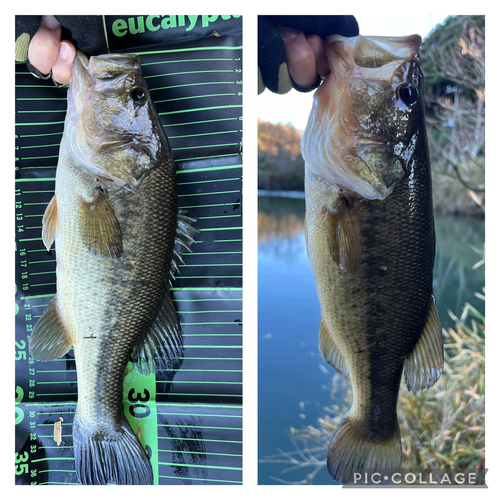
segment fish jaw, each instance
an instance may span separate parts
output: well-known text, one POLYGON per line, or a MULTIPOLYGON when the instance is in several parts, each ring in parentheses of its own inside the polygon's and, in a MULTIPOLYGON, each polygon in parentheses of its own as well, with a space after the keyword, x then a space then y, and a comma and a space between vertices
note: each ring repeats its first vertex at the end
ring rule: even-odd
POLYGON ((167 140, 161 132, 161 127, 145 82, 141 75, 139 58, 135 55, 123 54, 107 54, 88 58, 78 50, 73 67, 73 73, 68 94, 68 108, 65 124, 66 143, 76 164, 98 179, 106 189, 134 191, 140 186, 144 178, 156 167, 164 151, 168 149, 167 140))
POLYGON ((422 106, 418 98, 422 83, 422 77, 418 63, 418 49, 422 39, 417 35, 402 38, 362 37, 347 38, 339 36, 329 37, 325 44, 331 72, 316 92, 307 126, 302 139, 302 150, 306 165, 306 171, 310 178, 318 176, 330 182, 344 187, 369 200, 382 200, 391 194, 396 184, 409 173, 408 159, 416 124, 422 115, 422 106))

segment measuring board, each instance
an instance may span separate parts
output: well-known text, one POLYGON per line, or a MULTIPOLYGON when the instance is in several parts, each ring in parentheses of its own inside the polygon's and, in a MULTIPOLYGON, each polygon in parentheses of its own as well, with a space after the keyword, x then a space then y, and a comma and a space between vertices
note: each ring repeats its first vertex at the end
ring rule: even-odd
MULTIPOLYGON (((176 158, 179 207, 195 218, 198 231, 192 253, 186 254, 172 289, 184 339, 184 351, 177 367, 145 377, 132 370, 124 378, 124 408, 133 428, 139 432, 153 468, 155 484, 240 484, 242 480, 242 199, 241 191, 242 77, 241 20, 233 19, 226 33, 220 27, 215 37, 207 27, 199 37, 150 47, 128 47, 125 51, 140 55, 143 73, 176 158)), ((24 64, 16 66, 16 354, 16 428, 15 475, 17 484, 77 484, 72 445, 72 425, 78 394, 73 348, 65 357, 45 363, 33 360, 29 354, 30 333, 56 291, 56 250, 46 251, 41 240, 42 215, 54 192, 55 172, 65 116, 67 89, 33 78, 24 64), (53 439, 55 424, 61 426, 60 443, 53 439)))

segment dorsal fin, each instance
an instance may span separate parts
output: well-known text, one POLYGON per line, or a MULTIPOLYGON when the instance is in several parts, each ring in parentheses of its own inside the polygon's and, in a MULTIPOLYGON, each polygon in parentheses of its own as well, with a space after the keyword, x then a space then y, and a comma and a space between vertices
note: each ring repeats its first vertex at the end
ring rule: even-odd
POLYGON ((170 270, 169 283, 172 283, 179 269, 179 265, 183 264, 182 253, 186 251, 191 252, 190 246, 195 243, 194 236, 198 231, 191 225, 196 222, 196 219, 187 216, 185 211, 179 210, 178 216, 174 252, 170 270))
POLYGON ((141 374, 148 375, 160 369, 172 368, 182 355, 183 343, 178 317, 169 291, 168 290, 157 317, 148 333, 138 339, 132 351, 131 360, 141 374))

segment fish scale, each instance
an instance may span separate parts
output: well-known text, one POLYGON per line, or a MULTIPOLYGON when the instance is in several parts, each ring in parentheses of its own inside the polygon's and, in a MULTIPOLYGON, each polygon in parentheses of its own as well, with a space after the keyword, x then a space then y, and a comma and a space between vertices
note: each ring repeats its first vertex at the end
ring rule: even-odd
POLYGON ((443 349, 441 329, 433 298, 432 281, 435 248, 430 167, 424 124, 423 101, 414 97, 422 91, 422 77, 417 78, 419 37, 390 38, 362 36, 350 39, 334 35, 325 46, 332 73, 318 90, 302 143, 302 149, 306 164, 306 235, 308 254, 315 279, 322 315, 320 325, 320 349, 325 360, 352 381, 353 405, 338 426, 329 448, 327 462, 329 472, 336 481, 343 483, 352 481, 354 472, 379 472, 400 467, 402 452, 397 413, 398 394, 403 373, 409 389, 422 389, 433 385, 441 373, 443 362, 443 349), (357 65, 355 61, 370 62, 369 69, 357 65), (342 129, 343 122, 350 122, 350 130, 342 129), (370 99, 366 98, 366 87, 370 87, 370 99))

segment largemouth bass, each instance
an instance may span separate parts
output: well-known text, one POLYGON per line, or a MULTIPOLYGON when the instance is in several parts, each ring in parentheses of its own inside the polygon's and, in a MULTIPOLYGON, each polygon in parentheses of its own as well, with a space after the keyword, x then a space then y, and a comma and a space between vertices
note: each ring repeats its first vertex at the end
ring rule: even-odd
POLYGON ((169 367, 179 358, 183 344, 177 317, 169 291, 183 251, 189 249, 195 232, 188 217, 178 213, 174 163, 170 146, 159 120, 141 72, 139 58, 133 55, 109 54, 88 58, 80 51, 75 59, 68 97, 68 107, 57 168, 55 194, 44 213, 42 236, 48 250, 55 240, 57 255, 57 293, 34 328, 30 342, 30 353, 37 360, 47 361, 64 356, 73 345, 77 369, 78 401, 73 427, 73 446, 78 479, 84 484, 153 484, 153 473, 144 449, 123 413, 123 377, 127 362, 132 359, 141 373, 150 374, 159 365, 169 367))
POLYGON ((401 38, 331 36, 325 44, 331 73, 318 89, 301 145, 306 165, 306 234, 308 254, 314 275, 321 309, 319 344, 323 358, 351 381, 354 395, 352 407, 337 427, 328 451, 327 464, 330 475, 338 482, 345 483, 356 469, 366 471, 400 467, 402 454, 397 412, 398 395, 403 371, 408 389, 418 390, 430 387, 439 379, 443 364, 442 331, 433 296, 432 279, 435 248, 430 166, 424 119, 423 81, 418 54, 421 38, 415 35, 401 38))

